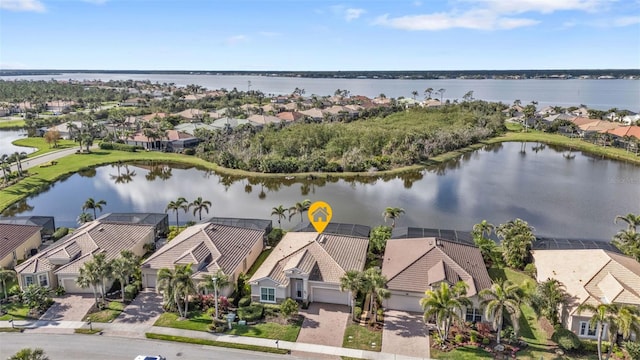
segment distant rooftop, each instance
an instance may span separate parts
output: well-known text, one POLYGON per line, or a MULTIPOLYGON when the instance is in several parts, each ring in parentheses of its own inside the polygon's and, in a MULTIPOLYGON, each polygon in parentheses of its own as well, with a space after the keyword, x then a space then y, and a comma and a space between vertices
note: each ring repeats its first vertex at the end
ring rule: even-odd
POLYGON ((141 224, 153 225, 155 226, 159 224, 166 218, 167 218, 167 214, 161 213, 107 213, 97 218, 102 222, 111 223, 118 223, 141 224))
POLYGON ((208 219, 203 220, 201 223, 210 223, 235 227, 249 229, 260 230, 265 231, 269 231, 272 226, 272 220, 264 219, 237 218, 213 217, 208 219))
MULTIPOLYGON (((368 238, 370 233, 371 228, 368 226, 356 224, 352 224, 336 223, 330 222, 325 229, 324 232, 325 233, 340 235, 344 235, 358 237, 363 237, 368 238)), ((297 232, 316 232, 316 231, 312 224, 308 224, 302 223, 295 227, 292 231, 297 232)))
POLYGON ((585 239, 572 239, 560 238, 538 237, 536 242, 532 243, 532 250, 550 250, 573 249, 601 249, 618 253, 621 252, 607 240, 585 239))
POLYGON ((418 238, 436 237, 464 244, 469 244, 474 245, 473 237, 469 231, 465 231, 441 229, 427 228, 407 227, 393 228, 391 239, 418 238))
POLYGON ((22 225, 26 225, 39 226, 51 233, 55 232, 55 224, 54 217, 50 216, 17 216, 13 217, 0 217, 0 223, 5 224, 22 225))

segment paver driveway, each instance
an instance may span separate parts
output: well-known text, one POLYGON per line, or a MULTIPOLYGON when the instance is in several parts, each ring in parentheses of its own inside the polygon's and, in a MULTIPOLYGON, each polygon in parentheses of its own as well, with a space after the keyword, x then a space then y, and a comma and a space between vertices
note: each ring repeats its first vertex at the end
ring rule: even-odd
POLYGON ((299 311, 305 316, 297 341, 297 342, 342 347, 344 333, 350 314, 349 307, 342 305, 319 303, 312 303, 308 309, 299 311))
POLYGON ((90 294, 68 294, 60 297, 54 298, 55 303, 40 317, 40 320, 57 321, 82 321, 83 318, 95 303, 94 295, 90 294))
POLYGON ((136 297, 112 323, 117 324, 146 325, 152 326, 160 315, 163 313, 162 304, 162 295, 156 293, 150 290, 146 290, 139 293, 136 297))
POLYGON ((430 350, 429 339, 427 335, 427 329, 425 325, 421 314, 411 313, 394 310, 387 310, 385 313, 382 346, 382 352, 421 358, 430 358, 430 350))

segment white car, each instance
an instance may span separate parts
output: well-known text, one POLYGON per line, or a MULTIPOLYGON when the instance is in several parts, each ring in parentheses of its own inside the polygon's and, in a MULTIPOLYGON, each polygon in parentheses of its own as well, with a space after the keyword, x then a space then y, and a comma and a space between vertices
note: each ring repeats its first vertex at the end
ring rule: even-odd
POLYGON ((166 358, 160 355, 139 355, 133 360, 166 360, 166 358))

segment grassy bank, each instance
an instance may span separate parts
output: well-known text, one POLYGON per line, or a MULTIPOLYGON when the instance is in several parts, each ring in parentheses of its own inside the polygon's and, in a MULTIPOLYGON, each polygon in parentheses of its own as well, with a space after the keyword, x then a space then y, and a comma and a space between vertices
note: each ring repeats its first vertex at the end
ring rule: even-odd
POLYGON ((145 333, 146 338, 167 341, 181 342, 185 343, 201 345, 223 347, 244 350, 265 352, 270 353, 283 355, 288 353, 288 350, 272 348, 268 347, 235 343, 230 343, 218 341, 194 338, 175 336, 151 333, 145 333))
POLYGON ((76 147, 79 145, 73 141, 69 140, 61 140, 58 142, 58 146, 54 148, 47 144, 44 138, 36 137, 29 137, 25 138, 18 139, 12 142, 12 144, 17 146, 34 148, 38 149, 37 151, 32 153, 27 156, 29 157, 33 157, 45 154, 51 152, 76 147))
POLYGON ((25 121, 23 120, 3 120, 1 121, 0 122, 0 129, 7 130, 15 130, 22 129, 25 125, 25 121))

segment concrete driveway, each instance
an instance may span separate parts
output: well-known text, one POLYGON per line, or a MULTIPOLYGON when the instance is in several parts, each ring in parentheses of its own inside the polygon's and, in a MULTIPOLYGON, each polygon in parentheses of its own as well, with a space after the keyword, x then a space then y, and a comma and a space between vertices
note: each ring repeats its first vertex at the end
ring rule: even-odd
POLYGON ((68 294, 63 296, 54 298, 55 303, 40 317, 40 320, 57 321, 81 321, 95 303, 94 295, 90 294, 68 294))
POLYGON ((349 308, 345 305, 341 305, 321 303, 311 303, 309 309, 299 311, 305 317, 298 337, 296 342, 342 347, 344 333, 350 314, 349 308))
POLYGON ((382 352, 427 359, 430 357, 430 345, 426 327, 424 323, 422 314, 412 313, 394 310, 387 310, 385 313, 382 346, 382 352))
POLYGON ((112 323, 116 324, 143 325, 152 326, 160 315, 163 313, 162 302, 162 295, 158 294, 153 291, 142 291, 136 297, 112 323))

